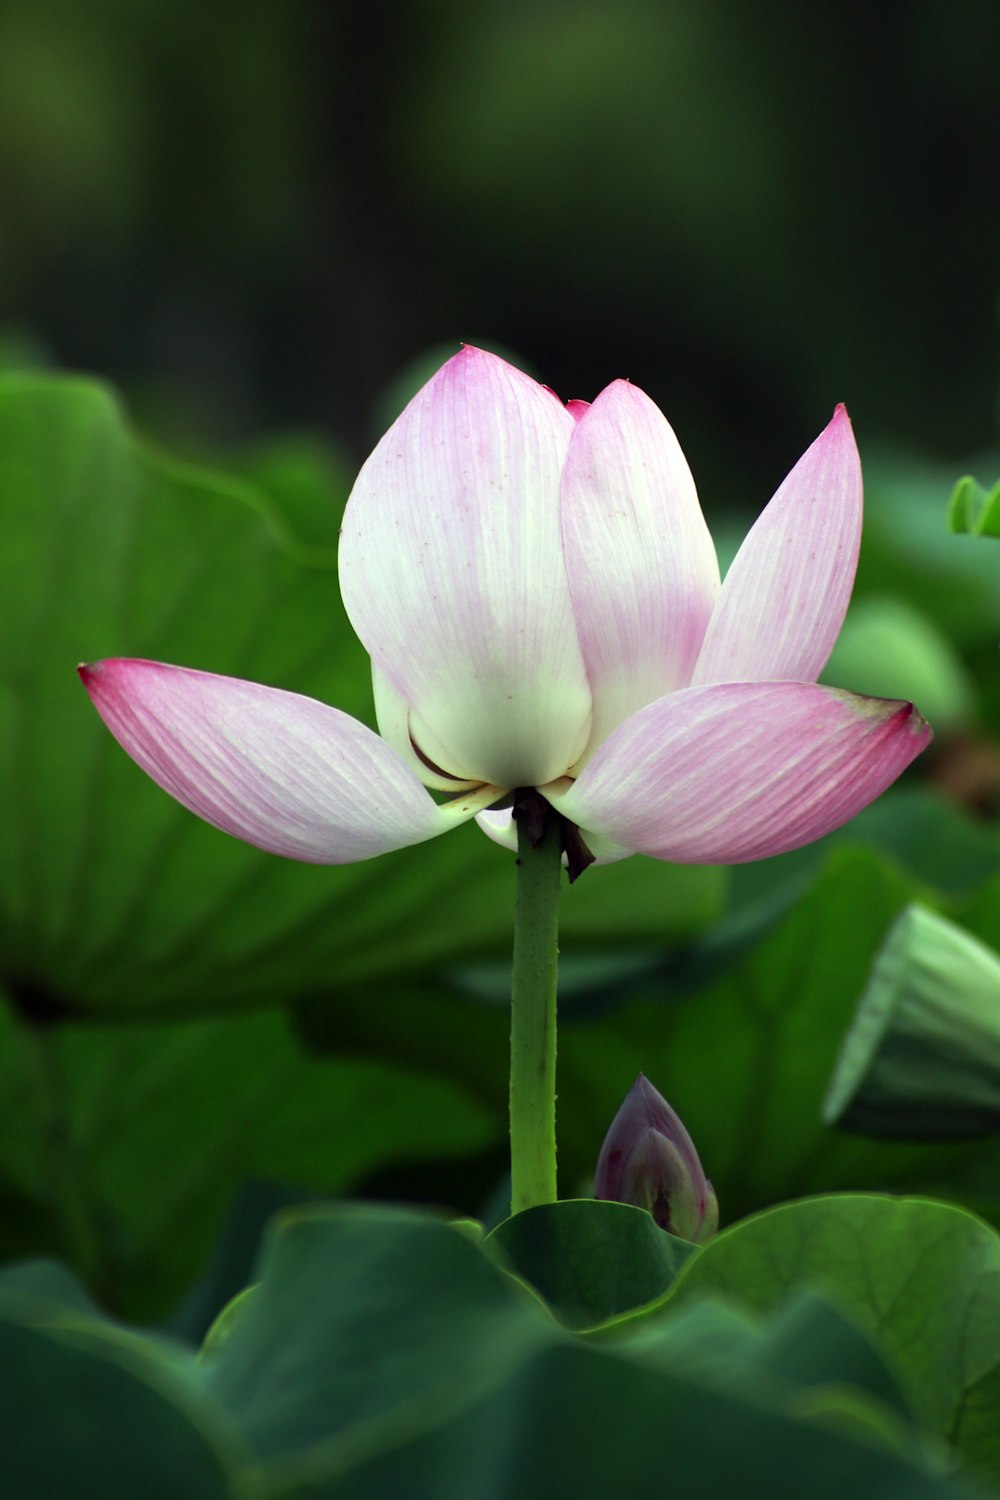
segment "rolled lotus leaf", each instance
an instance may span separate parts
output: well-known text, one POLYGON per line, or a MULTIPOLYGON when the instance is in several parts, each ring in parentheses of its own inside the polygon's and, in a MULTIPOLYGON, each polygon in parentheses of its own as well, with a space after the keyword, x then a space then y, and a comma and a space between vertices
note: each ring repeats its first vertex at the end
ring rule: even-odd
POLYGON ((821 1110, 825 1122, 845 1132, 905 1140, 941 1140, 971 1138, 1000 1130, 1000 956, 953 923, 919 904, 910 904, 893 923, 873 964, 870 977, 845 1040, 821 1110))

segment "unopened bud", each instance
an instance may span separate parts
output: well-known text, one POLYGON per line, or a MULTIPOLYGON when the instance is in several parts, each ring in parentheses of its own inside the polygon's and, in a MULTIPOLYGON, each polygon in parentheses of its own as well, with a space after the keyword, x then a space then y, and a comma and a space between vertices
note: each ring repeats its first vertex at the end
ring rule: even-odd
POLYGON ((612 1122, 602 1147, 595 1175, 595 1198, 622 1202, 646 1209, 660 1227, 679 1237, 702 1244, 714 1235, 718 1226, 718 1205, 711 1183, 706 1178, 693 1143, 679 1117, 641 1072, 612 1122))

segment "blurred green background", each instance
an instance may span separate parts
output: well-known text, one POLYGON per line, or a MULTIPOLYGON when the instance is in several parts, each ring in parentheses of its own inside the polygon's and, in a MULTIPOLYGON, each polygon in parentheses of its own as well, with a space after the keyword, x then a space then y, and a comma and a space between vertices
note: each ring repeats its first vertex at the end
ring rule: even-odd
POLYGON ((0 12, 0 303, 59 363, 117 379, 160 432, 225 440, 292 422, 333 433, 359 462, 384 424, 380 399, 405 363, 436 345, 478 340, 507 346, 563 395, 589 397, 618 374, 644 385, 672 417, 707 499, 757 508, 840 399, 847 402, 864 445, 890 438, 952 461, 996 441, 1000 123, 994 103, 1000 17, 989 0, 944 9, 931 0, 805 8, 786 0, 751 7, 738 0, 514 0, 501 7, 432 0, 195 3, 191 0, 7 0, 0 12))
POLYGON ((0 994, 0 1259, 48 1250, 71 1258, 114 1307, 199 1328, 247 1273, 256 1229, 273 1204, 307 1192, 410 1198, 486 1215, 502 1210, 511 861, 474 830, 351 870, 317 870, 262 856, 198 824, 148 783, 114 746, 74 680, 77 659, 145 654, 303 690, 371 719, 367 661, 339 609, 333 550, 341 508, 358 465, 414 386, 464 339, 501 349, 569 398, 627 375, 661 403, 682 439, 723 557, 842 399, 851 410, 867 473, 867 521, 858 590, 829 678, 858 690, 914 698, 936 727, 937 743, 902 786, 822 848, 734 871, 671 868, 638 858, 581 879, 564 903, 560 1110, 562 1191, 584 1191, 606 1127, 640 1067, 683 1113, 719 1191, 724 1221, 797 1193, 849 1187, 940 1191, 1000 1218, 998 1143, 899 1145, 841 1138, 819 1125, 819 1102, 874 951, 893 916, 914 895, 944 908, 994 945, 1000 936, 999 557, 991 542, 946 533, 946 499, 965 469, 997 477, 1000 116, 995 101, 1000 10, 897 0, 875 7, 516 0, 502 7, 419 0, 399 4, 7 0, 0 10, 0 644, 0 994), (105 388, 57 374, 88 371, 120 390, 129 418, 105 388))

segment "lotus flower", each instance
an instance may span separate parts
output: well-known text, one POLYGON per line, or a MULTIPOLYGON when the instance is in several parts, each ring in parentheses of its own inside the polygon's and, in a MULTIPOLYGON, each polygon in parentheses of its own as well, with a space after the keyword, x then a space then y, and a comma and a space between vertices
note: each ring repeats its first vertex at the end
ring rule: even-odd
POLYGON ((859 550, 862 496, 859 458, 843 406, 793 469, 748 535, 723 582, 687 464, 666 418, 638 387, 616 380, 592 402, 563 405, 550 391, 494 355, 464 347, 415 396, 362 467, 345 511, 338 568, 346 612, 372 659, 378 734, 333 707, 278 689, 147 660, 111 659, 80 669, 86 687, 112 733, 149 775, 189 809, 226 832, 282 855, 323 864, 356 861, 429 839, 474 816, 491 838, 510 843, 512 792, 535 787, 594 855, 606 861, 637 852, 680 862, 740 862, 774 855, 817 839, 851 817, 886 788, 928 742, 931 732, 910 704, 866 698, 815 684, 845 617, 859 550))
POLYGON ((713 1237, 718 1227, 718 1205, 711 1182, 706 1178, 694 1144, 678 1115, 641 1072, 607 1131, 595 1173, 595 1198, 631 1204, 646 1209, 660 1227, 682 1238, 701 1243, 713 1237))

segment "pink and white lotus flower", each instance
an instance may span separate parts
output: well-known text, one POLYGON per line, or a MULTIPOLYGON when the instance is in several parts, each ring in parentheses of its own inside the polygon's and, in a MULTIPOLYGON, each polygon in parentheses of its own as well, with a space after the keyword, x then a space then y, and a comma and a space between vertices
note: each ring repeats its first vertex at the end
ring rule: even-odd
POLYGON ((690 472, 673 431, 654 403, 634 385, 616 380, 591 403, 562 404, 550 391, 494 355, 464 347, 416 395, 364 464, 346 508, 338 559, 346 612, 372 659, 378 734, 334 707, 275 688, 147 660, 111 659, 80 669, 84 683, 111 732, 145 771, 187 808, 228 833, 289 858, 331 864, 361 860, 434 837, 473 817, 498 842, 512 842, 511 793, 536 787, 602 861, 637 852, 676 862, 734 863, 774 855, 822 837, 877 797, 928 743, 931 731, 910 704, 865 698, 816 684, 845 616, 857 562, 862 516, 861 468, 850 423, 843 406, 792 470, 745 539, 723 583, 690 472))

